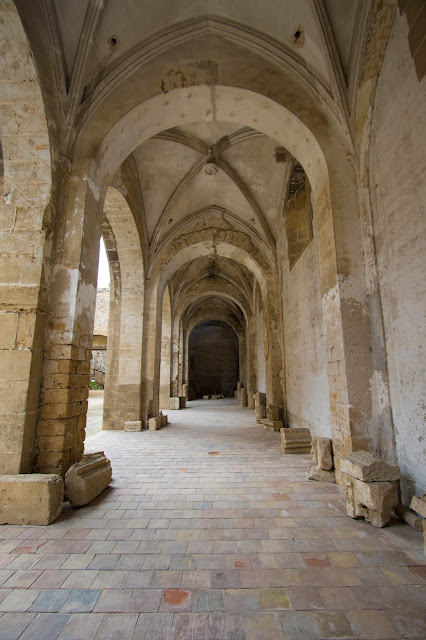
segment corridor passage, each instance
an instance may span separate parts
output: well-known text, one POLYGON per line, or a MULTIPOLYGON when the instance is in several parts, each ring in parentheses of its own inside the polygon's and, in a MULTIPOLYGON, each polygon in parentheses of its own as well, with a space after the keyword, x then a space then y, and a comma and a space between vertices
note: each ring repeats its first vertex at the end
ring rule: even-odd
POLYGON ((168 412, 171 423, 160 431, 136 433, 103 431, 87 439, 87 451, 105 450, 113 465, 113 481, 110 488, 88 507, 73 510, 66 504, 61 518, 49 527, 0 526, 0 640, 114 640, 308 640, 336 638, 392 639, 426 637, 425 600, 426 569, 422 548, 422 535, 395 519, 383 530, 347 517, 341 492, 335 485, 306 481, 311 455, 283 455, 279 435, 255 424, 253 412, 239 407, 235 400, 191 402, 186 410, 168 412))

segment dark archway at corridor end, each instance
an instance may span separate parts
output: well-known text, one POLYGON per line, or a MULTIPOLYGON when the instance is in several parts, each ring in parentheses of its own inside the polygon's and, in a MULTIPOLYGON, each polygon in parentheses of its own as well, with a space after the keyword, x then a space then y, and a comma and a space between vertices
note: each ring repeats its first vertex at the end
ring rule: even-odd
POLYGON ((195 394, 195 398, 200 398, 205 395, 216 394, 222 394, 226 397, 233 397, 239 377, 239 342, 235 331, 226 323, 212 320, 201 324, 194 328, 189 339, 189 385, 195 394))

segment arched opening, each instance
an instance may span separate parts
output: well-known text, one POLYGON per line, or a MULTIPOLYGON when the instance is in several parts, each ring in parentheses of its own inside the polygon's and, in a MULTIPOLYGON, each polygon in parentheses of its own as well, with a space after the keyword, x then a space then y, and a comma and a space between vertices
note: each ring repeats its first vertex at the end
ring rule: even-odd
POLYGON ((238 338, 234 330, 227 324, 221 321, 212 320, 200 324, 193 329, 189 337, 189 384, 195 395, 196 400, 206 395, 222 395, 226 397, 233 397, 239 378, 239 345, 238 338))

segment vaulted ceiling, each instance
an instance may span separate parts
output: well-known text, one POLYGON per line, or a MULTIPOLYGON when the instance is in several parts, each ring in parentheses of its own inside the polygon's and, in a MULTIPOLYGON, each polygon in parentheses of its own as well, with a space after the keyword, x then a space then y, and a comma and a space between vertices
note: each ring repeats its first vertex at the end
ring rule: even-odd
MULTIPOLYGON (((199 0, 195 2, 177 2, 173 0, 39 0, 29 7, 25 0, 16 0, 27 23, 27 30, 36 29, 41 15, 48 34, 63 125, 63 154, 70 157, 78 134, 102 97, 102 105, 98 123, 91 123, 92 131, 112 123, 118 108, 130 110, 148 91, 165 93, 177 87, 226 82, 226 55, 222 53, 229 42, 228 30, 238 24, 251 34, 254 54, 257 40, 282 48, 289 61, 305 70, 306 77, 334 100, 344 121, 350 110, 350 92, 358 72, 358 50, 365 34, 365 17, 370 8, 371 0, 270 0, 262 4, 257 0, 199 0), (189 33, 197 24, 200 29, 197 41, 181 51, 175 65, 170 64, 180 31, 189 33), (117 99, 108 103, 108 91, 133 73, 133 65, 142 60, 142 76, 134 75, 117 99), (203 39, 202 24, 214 25, 203 39), (171 53, 167 49, 169 35, 174 32, 171 53)), ((211 122, 195 122, 165 130, 143 142, 124 162, 131 167, 131 189, 138 194, 138 204, 133 213, 142 232, 145 252, 154 255, 191 220, 215 217, 257 239, 270 254, 274 256, 277 234, 290 184, 295 185, 303 172, 291 155, 274 140, 253 128, 215 120, 211 122)), ((168 283, 177 306, 180 297, 204 283, 216 305, 220 289, 234 290, 242 308, 253 303, 254 277, 247 268, 229 259, 211 256, 197 259, 178 270, 168 283)), ((264 93, 270 79, 253 74, 252 88, 264 93)), ((238 62, 242 71, 250 76, 252 61, 243 54, 238 62)), ((230 313, 235 313, 231 294, 222 298, 230 313)), ((206 303, 202 295, 192 311, 206 303)), ((112 183, 119 183, 119 170, 112 183)))

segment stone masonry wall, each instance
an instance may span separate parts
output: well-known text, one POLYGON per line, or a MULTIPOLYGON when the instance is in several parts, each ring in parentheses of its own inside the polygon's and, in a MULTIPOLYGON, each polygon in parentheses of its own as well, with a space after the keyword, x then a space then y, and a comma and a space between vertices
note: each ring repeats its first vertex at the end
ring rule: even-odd
POLYGON ((413 492, 420 494, 426 492, 426 441, 424 388, 426 359, 425 355, 424 304, 426 289, 425 265, 426 245, 425 221, 426 217, 426 184, 424 173, 426 162, 425 132, 426 128, 426 82, 418 80, 415 65, 409 49, 407 19, 397 14, 395 19, 378 84, 372 124, 373 128, 370 161, 370 172, 376 248, 384 322, 391 398, 398 460, 402 473, 403 496, 407 499, 413 492))

